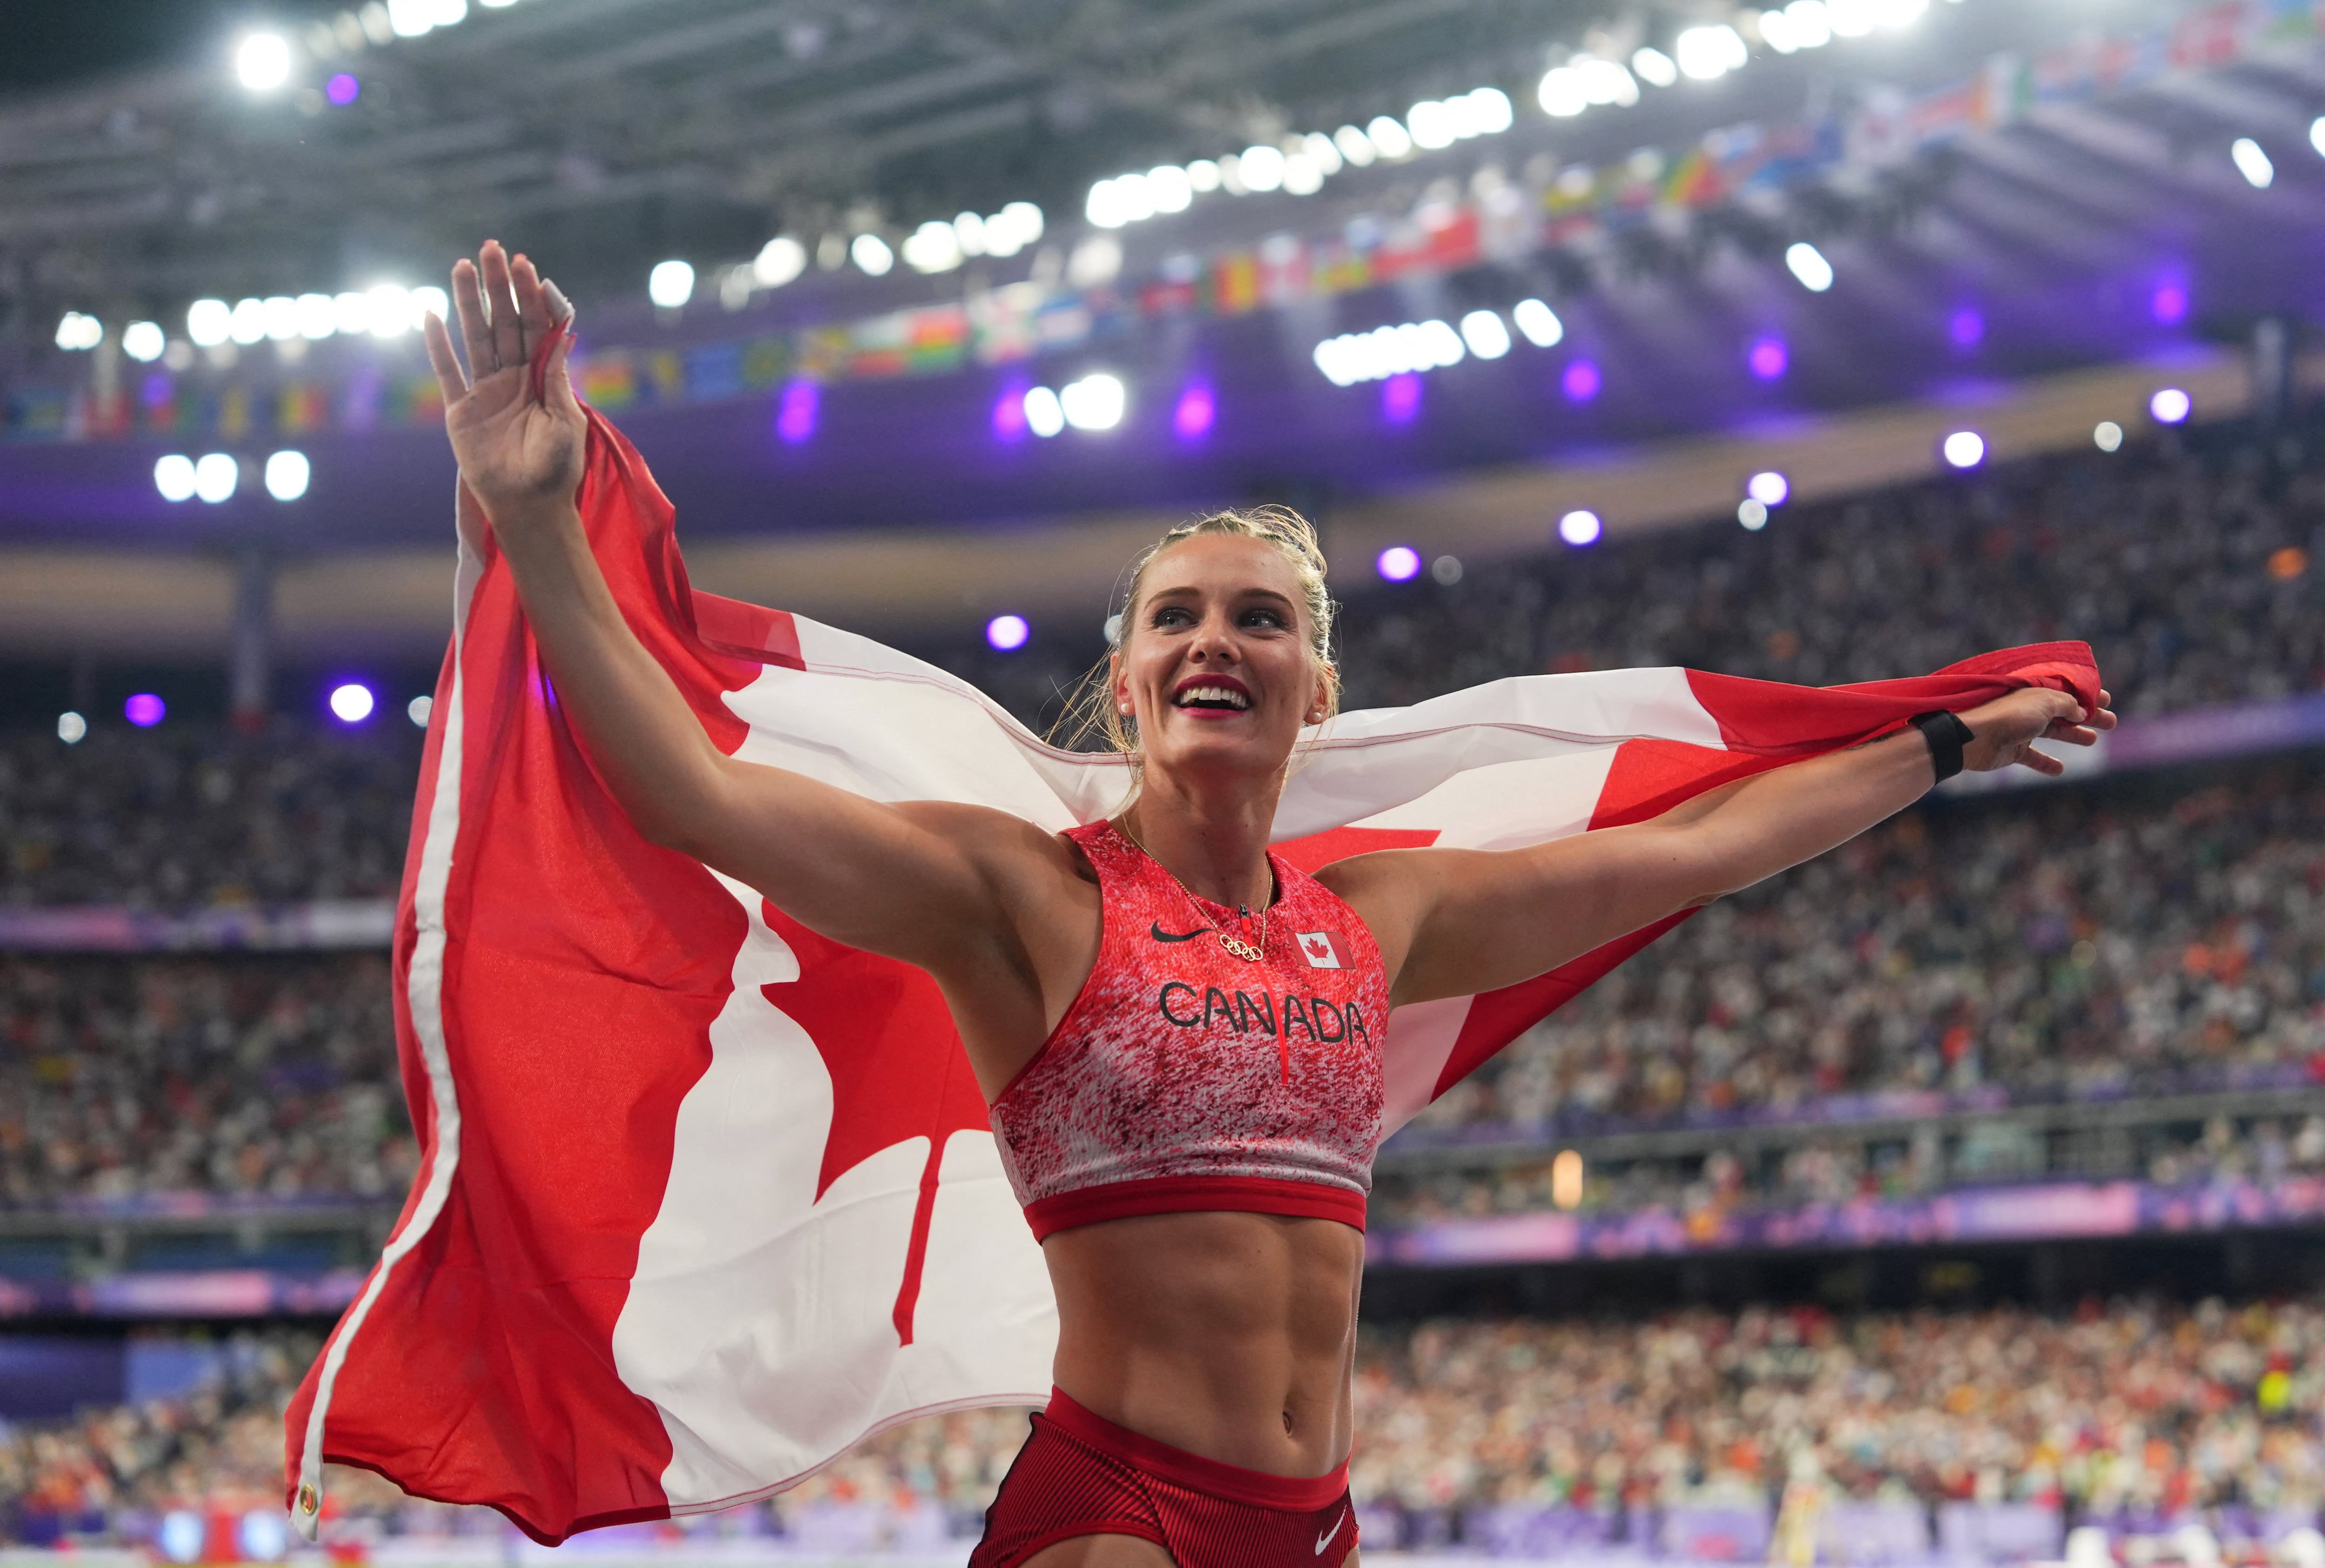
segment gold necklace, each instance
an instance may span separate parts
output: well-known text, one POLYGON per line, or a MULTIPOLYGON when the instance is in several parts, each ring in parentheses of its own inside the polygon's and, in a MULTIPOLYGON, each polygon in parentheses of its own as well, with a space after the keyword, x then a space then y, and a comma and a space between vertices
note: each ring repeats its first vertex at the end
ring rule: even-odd
MULTIPOLYGON (((1240 960, 1255 962, 1264 960, 1268 923, 1272 912, 1272 902, 1263 909, 1256 945, 1227 932, 1214 921, 1209 926, 1225 951, 1240 960)), ((1112 824, 1151 862, 1164 871, 1178 886, 1198 918, 1206 918, 1201 903, 1171 868, 1155 858, 1128 827, 1126 819, 1117 817, 1112 824)), ((1248 907, 1237 906, 1243 920, 1249 920, 1248 907)), ((1271 863, 1271 884, 1274 874, 1271 863)))

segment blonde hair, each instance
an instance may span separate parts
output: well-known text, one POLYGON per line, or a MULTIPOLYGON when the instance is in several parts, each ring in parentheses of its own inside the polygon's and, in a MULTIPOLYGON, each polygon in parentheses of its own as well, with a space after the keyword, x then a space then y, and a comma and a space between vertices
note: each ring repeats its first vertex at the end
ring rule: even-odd
POLYGON ((1223 536, 1253 539, 1273 547, 1292 568, 1307 624, 1307 649, 1326 686, 1325 721, 1338 714, 1341 692, 1339 676, 1330 653, 1336 610, 1326 586, 1326 564, 1313 524, 1289 507, 1269 505, 1243 510, 1223 509, 1171 529, 1137 558, 1129 570, 1129 581, 1109 650, 1081 679, 1051 735, 1054 742, 1076 749, 1097 749, 1089 743, 1102 739, 1105 748, 1135 758, 1142 751, 1135 717, 1119 712, 1112 691, 1110 659, 1126 645, 1135 625, 1137 608, 1149 566, 1164 552, 1197 536, 1223 536))

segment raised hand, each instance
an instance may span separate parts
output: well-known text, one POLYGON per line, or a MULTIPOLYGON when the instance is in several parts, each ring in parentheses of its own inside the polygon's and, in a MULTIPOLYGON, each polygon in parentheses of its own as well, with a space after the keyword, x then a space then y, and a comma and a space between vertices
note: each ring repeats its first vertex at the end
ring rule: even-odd
POLYGON ((469 368, 465 373, 445 322, 431 312, 422 326, 429 355, 442 392, 448 431, 464 481, 498 532, 570 506, 582 473, 588 424, 566 374, 571 336, 559 342, 547 363, 541 396, 533 391, 531 353, 571 310, 523 255, 511 261, 499 241, 486 241, 474 264, 463 257, 452 269, 452 290, 469 368))
POLYGON ((2033 747, 2035 741, 2045 739, 2088 747, 2095 744, 2099 731, 2115 728, 2117 719, 2109 708, 2110 694, 2102 690, 2098 709, 2088 713, 2073 695, 2046 688, 2027 687, 1959 715, 1974 737, 1963 748, 1963 765, 1968 772, 1995 771, 2015 765, 2024 765, 2051 777, 2064 772, 2063 762, 2033 747))

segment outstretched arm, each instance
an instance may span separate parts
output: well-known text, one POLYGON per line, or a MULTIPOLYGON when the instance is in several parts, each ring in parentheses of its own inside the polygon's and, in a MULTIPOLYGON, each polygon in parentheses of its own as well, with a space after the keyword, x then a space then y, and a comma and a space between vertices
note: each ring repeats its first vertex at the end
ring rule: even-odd
POLYGON ((943 971, 994 956, 961 953, 963 943, 996 941, 1008 930, 1006 891, 991 874, 991 849, 1003 850, 1035 830, 1006 814, 940 803, 885 805, 785 770, 737 761, 718 750, 669 676, 630 629, 591 552, 575 501, 583 469, 588 424, 565 374, 570 337, 553 351, 541 396, 532 391, 528 356, 554 325, 551 297, 524 256, 512 263, 496 241, 485 246, 480 267, 462 259, 452 273, 458 314, 473 380, 464 372, 444 322, 431 316, 425 324, 426 343, 445 398, 447 424, 465 486, 489 519, 562 704, 610 788, 647 839, 687 853, 755 888, 809 926, 840 942, 943 971))
MULTIPOLYGON (((1413 849, 1357 857, 1327 868, 1321 877, 1362 914, 1384 949, 1396 1005, 1490 990, 1533 978, 1675 912, 1746 887, 1848 840, 1921 797, 1934 780, 1931 755, 1920 732, 1908 728, 1872 744, 1779 768, 1696 798, 1650 821, 1590 832, 1516 850, 1413 849)), ((2039 738, 2089 746, 2116 719, 2105 707, 2088 715, 2073 696, 2043 688, 2015 691, 1961 716, 1975 738, 1965 748, 1965 767, 1982 772, 2020 764, 2055 776, 2063 765, 2033 747, 2039 738)))

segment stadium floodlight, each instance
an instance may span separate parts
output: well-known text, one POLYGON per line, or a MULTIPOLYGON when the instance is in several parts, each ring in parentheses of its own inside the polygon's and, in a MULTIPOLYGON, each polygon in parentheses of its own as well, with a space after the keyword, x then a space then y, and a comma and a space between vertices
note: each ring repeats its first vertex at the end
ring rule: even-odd
POLYGON ((2325 157, 2325 116, 2320 116, 2312 121, 2309 134, 2311 145, 2320 157, 2325 157))
POLYGON ((165 334, 158 323, 149 320, 130 322, 124 329, 122 339, 123 351, 131 358, 142 363, 149 363, 160 357, 166 348, 165 334))
POLYGON ((1746 531, 1758 532, 1765 527, 1770 515, 1768 506, 1758 499, 1748 496, 1738 504, 1737 515, 1738 522, 1746 531))
POLYGON ((1746 489, 1747 496, 1764 506, 1772 507, 1783 504, 1790 496, 1789 480, 1783 472, 1775 470, 1764 470, 1754 474, 1746 481, 1746 489))
POLYGON ((851 259, 859 269, 868 275, 875 277, 885 275, 894 266, 894 253, 887 243, 877 234, 866 232, 857 235, 850 243, 848 253, 851 259))
POLYGON ((1113 429, 1122 422, 1126 405, 1126 392, 1123 382, 1111 373, 1098 372, 1082 376, 1063 387, 1059 396, 1065 421, 1078 430, 1097 431, 1113 429))
POLYGON ((1023 394, 1022 406, 1026 428, 1045 440, 1058 435, 1065 427, 1065 413, 1057 392, 1044 385, 1035 385, 1023 394))
POLYGON ((1366 135, 1382 157, 1395 160, 1409 154, 1413 150, 1414 141, 1403 124, 1389 116, 1380 116, 1369 122, 1365 128, 1366 135))
POLYGON ((236 49, 235 60, 236 74, 243 87, 253 91, 268 92, 283 85, 291 74, 292 59, 290 43, 283 35, 269 31, 245 34, 236 49))
POLYGON ((409 38, 422 36, 436 28, 455 25, 465 19, 468 12, 467 0, 386 0, 390 26, 395 36, 409 38))
POLYGON ((1371 141, 1363 131, 1352 125, 1345 125, 1333 134, 1334 144, 1349 165, 1361 168, 1371 164, 1378 154, 1371 141))
POLYGON ((759 287, 772 289, 783 287, 801 275, 808 263, 808 253, 802 242, 790 236, 776 236, 765 243, 752 264, 753 281, 759 287))
POLYGON ((1603 524, 1598 515, 1587 509, 1576 509, 1562 515, 1558 524, 1558 533, 1561 539, 1570 546, 1579 548, 1589 546, 1598 542, 1603 535, 1603 524))
POLYGON ((1348 164, 1333 137, 1319 133, 1310 133, 1297 139, 1300 146, 1325 177, 1338 174, 1348 164))
POLYGON ((1409 546, 1394 545, 1381 551, 1376 558, 1376 566, 1379 576, 1390 582, 1406 582, 1417 577, 1422 570, 1422 559, 1418 552, 1409 546))
POLYGON ((2237 168, 2249 185, 2256 189, 2266 189, 2272 184, 2274 174, 2274 165, 2268 155, 2256 141, 2249 137, 2236 139, 2231 147, 2231 157, 2237 168))
POLYGON ((1987 449, 1983 437, 1974 431, 1964 430, 1950 433, 1943 440, 1941 450, 1944 461, 1957 469, 1968 469, 1977 466, 1985 459, 1987 449))
POLYGON ((266 338, 272 340, 283 341, 299 336, 299 317, 296 299, 289 296, 273 296, 263 300, 261 317, 266 338))
POLYGON ((367 686, 357 682, 338 683, 329 694, 328 705, 334 717, 343 723, 352 725, 362 723, 370 718, 375 708, 375 697, 367 686))
POLYGON ((223 503, 234 494, 238 485, 239 470, 236 459, 227 453, 209 453, 201 458, 194 464, 194 494, 200 500, 212 505, 223 503))
POLYGON ((92 349, 101 342, 103 338, 103 323, 96 317, 75 311, 66 312, 60 320, 53 340, 59 348, 69 351, 92 349))
POLYGON ((261 341, 265 336, 264 302, 256 298, 245 298, 236 302, 229 319, 228 337, 236 345, 247 347, 261 341))
POLYGON ((1873 15, 1876 25, 1892 28, 1904 27, 1919 20, 1927 11, 1928 0, 1872 0, 1873 15))
POLYGON ((1508 96, 1497 88, 1487 86, 1473 89, 1459 101, 1467 105, 1467 122, 1475 126, 1475 135, 1498 135, 1507 131, 1514 125, 1514 108, 1508 96))
POLYGON ((1875 0, 1826 0, 1827 16, 1831 32, 1839 37, 1860 37, 1870 33, 1878 20, 1878 10, 1875 0))
POLYGON ((657 264, 650 270, 647 292, 653 304, 661 309, 674 310, 683 307, 690 299, 695 282, 695 270, 690 264, 680 259, 667 259, 657 264))
POLYGON ((903 241, 901 251, 903 259, 913 270, 925 274, 941 273, 959 266, 965 258, 952 223, 940 220, 931 220, 922 224, 903 241))
POLYGON ((2176 387, 2165 387, 2155 392, 2150 399, 2149 409, 2152 417, 2159 423, 2177 425, 2188 420, 2192 411, 2192 400, 2185 390, 2176 387))
POLYGON ((1147 190, 1155 211, 1165 214, 1182 212, 1190 205, 1194 189, 1186 170, 1175 165, 1160 165, 1150 170, 1145 177, 1147 190))
POLYGON ((166 502, 178 503, 193 498, 196 484, 196 467, 192 459, 184 454, 163 455, 154 463, 153 477, 157 491, 166 502))
POLYGON ((1675 84, 1679 79, 1679 68, 1669 55, 1650 45, 1635 51, 1630 62, 1630 69, 1636 78, 1656 87, 1666 88, 1675 84))
POLYGON ((1282 187, 1286 193, 1295 195, 1313 194, 1321 190, 1326 172, 1303 147, 1299 150, 1286 153, 1282 187))
POLYGON ((1538 298, 1529 298, 1519 302, 1512 310, 1512 319, 1521 333, 1536 348, 1550 348, 1562 340, 1564 330, 1562 322, 1551 307, 1538 298))
POLYGON ((335 295, 332 300, 334 329, 338 334, 357 336, 368 333, 371 326, 372 310, 370 296, 364 292, 347 291, 335 295))
POLYGON ((1796 280, 1811 292, 1821 292, 1830 289, 1835 280, 1835 272, 1829 261, 1812 244, 1803 241, 1790 245, 1784 255, 1785 264, 1796 280))
POLYGON ((1269 192, 1278 189, 1283 185, 1285 160, 1282 150, 1271 144, 1256 144, 1246 149, 1237 161, 1239 178, 1247 190, 1256 192, 1269 192))
POLYGON ((1537 90, 1537 100, 1543 111, 1555 117, 1570 117, 1581 115, 1589 107, 1580 72, 1570 64, 1550 69, 1541 79, 1537 90))
POLYGON ((2100 451, 2111 453, 2119 450, 2123 443, 2125 433, 2121 426, 2114 421, 2102 421, 2094 428, 2093 436, 2094 444, 2100 451))
POLYGON ((300 337, 311 341, 322 340, 334 335, 337 329, 335 302, 329 294, 312 292, 298 295, 294 306, 295 325, 300 337))
POLYGON ((1422 100, 1413 105, 1405 116, 1404 123, 1414 146, 1432 152, 1450 146, 1457 138, 1453 116, 1444 104, 1436 100, 1422 100))
POLYGON ((432 695, 423 694, 412 698, 405 710, 408 719, 416 727, 426 729, 432 715, 432 695))
POLYGON ((232 309, 221 299, 205 298, 194 301, 188 309, 187 322, 189 339, 198 347, 210 348, 224 344, 230 337, 232 309))
POLYGON ((85 717, 77 711, 66 710, 59 715, 56 728, 58 738, 65 746, 76 745, 87 736, 88 727, 85 717))
POLYGON ((1675 59, 1681 72, 1692 79, 1712 80, 1741 67, 1748 61, 1748 51, 1737 29, 1723 23, 1691 27, 1681 32, 1675 41, 1675 59))
POLYGON ((1196 194, 1207 194, 1219 190, 1223 182, 1223 175, 1220 164, 1214 160, 1200 159, 1190 162, 1185 170, 1190 189, 1196 194))
POLYGON ((311 476, 311 466, 305 454, 294 450, 285 450, 271 454, 264 467, 263 477, 265 489, 276 501, 287 503, 300 499, 307 492, 311 476))
POLYGON ((1003 614, 990 618, 985 629, 986 640, 996 651, 1013 652, 1024 647, 1030 639, 1030 625, 1024 617, 1014 614, 1003 614))
POLYGON ((1465 314, 1459 324, 1460 334, 1469 352, 1482 359, 1496 359, 1508 353, 1513 343, 1507 326, 1497 313, 1489 310, 1480 310, 1465 314))
POLYGON ((367 291, 366 296, 369 307, 369 329, 375 338, 389 339, 401 336, 409 328, 412 310, 412 292, 401 285, 383 283, 367 291))

